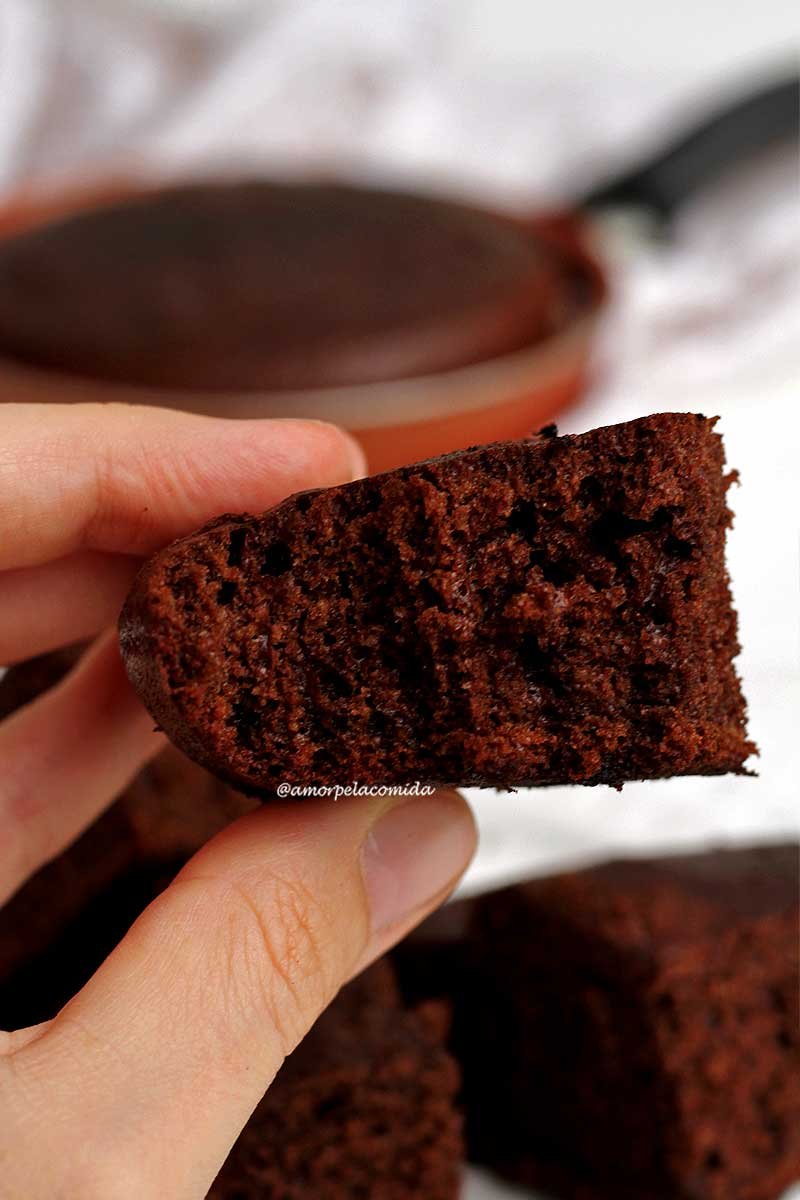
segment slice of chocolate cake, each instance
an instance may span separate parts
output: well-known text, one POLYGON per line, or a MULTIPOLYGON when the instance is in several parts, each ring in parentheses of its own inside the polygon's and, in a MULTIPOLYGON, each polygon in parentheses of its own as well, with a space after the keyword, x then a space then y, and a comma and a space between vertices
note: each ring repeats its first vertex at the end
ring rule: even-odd
POLYGON ((209 1200, 354 1200, 458 1200, 462 1161, 461 1122, 453 1104, 459 1078, 455 1063, 442 1047, 447 1014, 440 1005, 429 1005, 415 1012, 402 1009, 389 963, 383 960, 346 987, 286 1063, 237 1142, 209 1194, 209 1200))
POLYGON ((611 783, 679 774, 739 772, 753 748, 744 735, 744 703, 732 661, 739 648, 723 555, 728 513, 721 439, 702 415, 661 414, 579 435, 493 444, 330 489, 296 495, 261 517, 225 517, 158 553, 142 568, 120 618, 121 646, 130 677, 155 718, 181 750, 250 793, 268 795, 284 780, 301 785, 352 781, 382 784, 422 780, 504 786, 568 783, 611 783))
POLYGON ((569 1200, 773 1200, 800 1177, 800 1026, 799 1022, 800 846, 784 844, 636 861, 621 861, 507 888, 455 908, 447 921, 436 915, 399 950, 397 960, 406 997, 450 997, 455 1007, 452 1044, 463 1069, 469 1155, 515 1180, 569 1200))

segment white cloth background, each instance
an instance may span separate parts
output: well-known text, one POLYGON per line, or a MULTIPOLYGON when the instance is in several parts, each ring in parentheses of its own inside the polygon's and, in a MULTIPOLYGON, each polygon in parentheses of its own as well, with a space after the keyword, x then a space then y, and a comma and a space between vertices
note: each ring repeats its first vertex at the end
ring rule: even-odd
MULTIPOLYGON (((459 191, 517 208, 570 198, 582 184, 650 145, 694 97, 639 72, 481 69, 451 54, 458 0, 365 0, 277 2, 253 7, 235 22, 171 23, 151 5, 142 9, 90 0, 3 0, 0 13, 0 190, 6 198, 20 188, 131 171, 159 176, 267 170, 287 173, 326 172, 459 191)), ((740 664, 750 705, 752 733, 762 749, 757 778, 683 779, 608 789, 558 789, 509 795, 470 792, 481 822, 482 848, 465 888, 615 852, 796 834, 800 831, 798 788, 798 495, 800 339, 799 212, 795 155, 786 153, 730 179, 687 209, 668 244, 637 243, 611 235, 608 245, 615 295, 598 359, 598 382, 585 402, 561 421, 567 432, 670 408, 720 414, 730 464, 740 469, 742 486, 731 494, 737 518, 728 553, 744 648, 740 664)), ((475 1174, 466 1185, 470 1200, 507 1194, 475 1174)))

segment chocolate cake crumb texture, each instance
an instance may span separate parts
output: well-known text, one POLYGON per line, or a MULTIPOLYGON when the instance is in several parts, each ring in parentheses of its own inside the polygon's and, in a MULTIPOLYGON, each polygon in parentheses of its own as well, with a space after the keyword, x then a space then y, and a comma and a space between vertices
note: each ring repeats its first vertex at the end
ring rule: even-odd
POLYGON ((723 554, 728 512, 722 443, 710 420, 695 414, 662 414, 578 435, 489 445, 326 490, 296 495, 261 517, 227 516, 156 554, 142 569, 120 618, 121 646, 130 677, 157 722, 184 752, 245 791, 268 796, 280 781, 392 783, 423 780, 479 785, 596 784, 676 775, 741 772, 753 746, 745 737, 744 703, 733 664, 739 646, 723 554))

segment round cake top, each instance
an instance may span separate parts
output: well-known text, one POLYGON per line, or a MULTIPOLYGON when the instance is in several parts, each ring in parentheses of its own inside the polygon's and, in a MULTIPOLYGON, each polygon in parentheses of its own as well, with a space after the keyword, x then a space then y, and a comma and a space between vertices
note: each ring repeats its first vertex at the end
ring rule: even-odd
POLYGON ((241 391, 295 389, 403 378, 463 365, 507 353, 544 338, 566 324, 579 306, 576 286, 554 250, 514 219, 457 203, 407 194, 346 186, 243 182, 187 185, 141 194, 30 230, 0 243, 0 355, 86 377, 161 388, 241 391))

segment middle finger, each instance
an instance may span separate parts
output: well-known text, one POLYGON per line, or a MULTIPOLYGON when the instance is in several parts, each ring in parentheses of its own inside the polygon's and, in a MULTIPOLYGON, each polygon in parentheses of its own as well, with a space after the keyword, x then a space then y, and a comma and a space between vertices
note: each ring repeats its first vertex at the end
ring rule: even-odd
POLYGON ((8 570, 0 572, 0 663, 8 665, 75 642, 87 640, 113 624, 141 560, 133 556, 86 550, 77 552, 45 564, 8 570))

